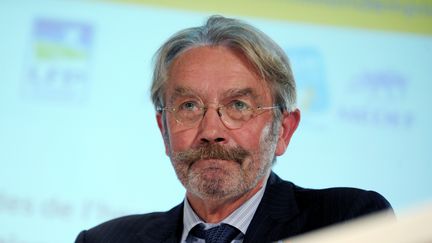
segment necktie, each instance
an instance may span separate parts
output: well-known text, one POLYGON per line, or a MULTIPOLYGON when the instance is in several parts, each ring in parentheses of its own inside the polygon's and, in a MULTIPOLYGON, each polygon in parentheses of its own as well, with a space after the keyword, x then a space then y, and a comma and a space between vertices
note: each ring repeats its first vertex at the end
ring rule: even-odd
POLYGON ((196 226, 191 230, 191 233, 195 236, 205 240, 206 243, 229 243, 238 235, 240 231, 234 227, 230 225, 226 224, 222 224, 220 225, 207 230, 204 230, 204 224, 200 224, 196 226))

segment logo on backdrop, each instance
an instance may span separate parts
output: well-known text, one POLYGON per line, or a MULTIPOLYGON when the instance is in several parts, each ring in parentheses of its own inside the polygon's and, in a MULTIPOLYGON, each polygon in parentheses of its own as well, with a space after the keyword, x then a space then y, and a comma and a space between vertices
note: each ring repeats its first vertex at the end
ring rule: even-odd
POLYGON ((34 20, 30 41, 26 55, 26 61, 24 74, 23 91, 25 96, 37 99, 76 101, 83 101, 87 96, 89 87, 90 57, 93 38, 93 29, 91 25, 84 23, 54 19, 43 18, 34 20))
POLYGON ((298 106, 304 111, 314 113, 319 113, 324 112, 328 109, 329 103, 329 99, 325 71, 324 59, 320 52, 316 48, 310 47, 304 47, 300 48, 294 48, 286 49, 287 56, 289 56, 297 86, 298 98, 298 106))
POLYGON ((414 118, 413 112, 406 106, 405 101, 408 84, 408 80, 403 75, 396 71, 386 70, 366 70, 355 76, 348 82, 345 90, 346 94, 349 98, 339 109, 339 117, 348 122, 366 125, 378 126, 397 127, 406 128, 412 125, 414 118))
POLYGON ((298 96, 297 100, 297 104, 303 114, 302 119, 301 126, 306 126, 312 129, 323 129, 327 127, 330 113, 331 98, 329 94, 327 76, 326 71, 325 58, 317 47, 309 46, 302 47, 294 47, 286 48, 285 51, 289 57, 296 82, 298 96))
POLYGON ((414 120, 414 115, 405 102, 406 94, 409 83, 407 78, 399 72, 390 70, 363 70, 356 74, 349 80, 346 83, 345 89, 341 89, 343 93, 343 101, 337 104, 331 104, 328 82, 326 75, 325 59, 319 50, 313 47, 303 47, 299 48, 287 48, 285 50, 290 59, 297 85, 298 97, 298 105, 302 111, 307 113, 303 120, 306 124, 321 127, 326 126, 326 121, 332 120, 334 115, 343 122, 365 126, 410 127, 414 120), (336 114, 333 113, 334 109, 336 109, 336 114), (335 106, 331 109, 331 105, 335 106))

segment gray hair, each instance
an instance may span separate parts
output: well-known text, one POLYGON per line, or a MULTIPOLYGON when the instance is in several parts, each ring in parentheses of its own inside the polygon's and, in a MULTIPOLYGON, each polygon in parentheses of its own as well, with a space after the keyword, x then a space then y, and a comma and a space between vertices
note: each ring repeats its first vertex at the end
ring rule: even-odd
POLYGON ((189 49, 200 46, 215 46, 222 45, 240 51, 250 62, 255 68, 258 74, 267 82, 272 94, 274 104, 280 106, 282 111, 294 111, 296 102, 296 91, 294 77, 287 57, 284 51, 271 39, 265 34, 256 28, 248 24, 235 19, 227 18, 220 16, 211 16, 203 26, 188 28, 178 32, 171 37, 161 46, 155 55, 155 66, 151 91, 151 98, 156 109, 158 110, 164 106, 165 85, 168 79, 169 68, 174 59, 189 49))

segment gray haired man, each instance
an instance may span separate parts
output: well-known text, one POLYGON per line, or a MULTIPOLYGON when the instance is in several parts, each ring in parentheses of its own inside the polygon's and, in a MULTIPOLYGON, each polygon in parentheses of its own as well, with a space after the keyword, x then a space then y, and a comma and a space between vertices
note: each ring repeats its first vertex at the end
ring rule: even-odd
POLYGON ((300 112, 296 107, 296 96, 295 83, 288 59, 280 47, 262 32, 250 25, 238 20, 212 15, 203 26, 182 30, 167 40, 157 52, 151 94, 156 112, 156 119, 164 140, 166 153, 170 158, 178 178, 186 190, 185 200, 169 211, 124 217, 112 220, 79 234, 76 243, 201 242, 273 242, 390 207, 389 203, 382 196, 375 192, 349 188, 334 188, 318 190, 304 189, 280 178, 271 170, 277 156, 283 155, 300 120, 300 112))

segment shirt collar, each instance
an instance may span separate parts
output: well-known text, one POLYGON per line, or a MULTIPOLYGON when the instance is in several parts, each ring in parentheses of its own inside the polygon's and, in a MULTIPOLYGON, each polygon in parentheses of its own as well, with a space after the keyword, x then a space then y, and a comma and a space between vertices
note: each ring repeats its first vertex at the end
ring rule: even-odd
MULTIPOLYGON (((233 212, 227 217, 217 224, 225 223, 235 227, 240 230, 243 235, 245 235, 248 227, 262 198, 263 197, 267 181, 265 180, 262 188, 243 204, 233 212)), ((202 223, 207 226, 212 225, 206 223, 202 220, 199 217, 194 211, 186 198, 184 199, 183 216, 183 230, 181 242, 185 242, 186 239, 191 229, 198 224, 202 223)))

